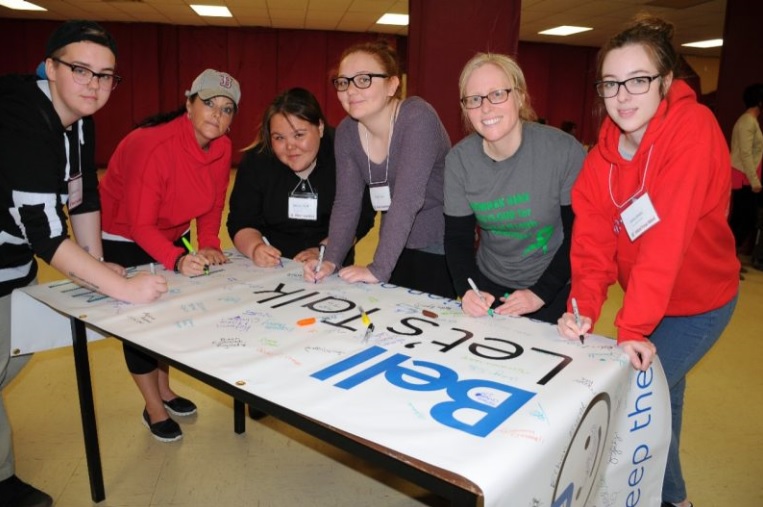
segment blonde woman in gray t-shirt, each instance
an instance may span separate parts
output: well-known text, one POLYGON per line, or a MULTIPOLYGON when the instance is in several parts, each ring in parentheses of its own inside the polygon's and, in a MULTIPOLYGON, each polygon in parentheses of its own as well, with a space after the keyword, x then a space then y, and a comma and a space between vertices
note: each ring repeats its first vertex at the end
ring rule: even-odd
POLYGON ((460 80, 460 99, 466 124, 474 132, 451 149, 446 159, 445 186, 445 240, 446 256, 457 294, 462 297, 463 312, 474 317, 492 314, 526 316, 554 324, 565 311, 570 279, 569 247, 573 218, 569 193, 585 158, 585 151, 577 140, 558 129, 536 123, 522 70, 509 56, 481 53, 472 58, 463 69, 460 80), (479 232, 479 242, 475 255, 474 236, 475 226, 479 232))

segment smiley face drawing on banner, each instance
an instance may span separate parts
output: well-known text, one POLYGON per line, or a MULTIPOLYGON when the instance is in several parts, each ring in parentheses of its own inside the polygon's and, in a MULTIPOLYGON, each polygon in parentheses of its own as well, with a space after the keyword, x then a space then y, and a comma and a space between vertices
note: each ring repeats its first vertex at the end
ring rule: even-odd
POLYGON ((582 507, 586 505, 596 480, 605 450, 610 421, 610 396, 606 393, 600 393, 593 398, 583 415, 564 456, 557 479, 553 496, 552 507, 582 507))

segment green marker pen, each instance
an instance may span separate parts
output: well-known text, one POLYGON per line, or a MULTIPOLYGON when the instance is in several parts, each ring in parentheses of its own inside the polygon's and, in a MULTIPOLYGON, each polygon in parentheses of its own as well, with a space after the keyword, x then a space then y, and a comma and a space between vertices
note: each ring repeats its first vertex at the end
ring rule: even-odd
MULTIPOLYGON (((194 256, 198 255, 197 254, 190 242, 187 240, 185 236, 184 235, 181 239, 184 245, 187 249, 190 254, 194 256)), ((204 268, 204 273, 205 275, 209 275, 209 265, 205 263, 204 268)))

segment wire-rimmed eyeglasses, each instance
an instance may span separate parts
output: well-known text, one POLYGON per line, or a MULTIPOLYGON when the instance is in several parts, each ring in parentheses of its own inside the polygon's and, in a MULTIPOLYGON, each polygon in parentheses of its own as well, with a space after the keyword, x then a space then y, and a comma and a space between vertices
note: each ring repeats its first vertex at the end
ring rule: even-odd
POLYGON ((475 109, 481 107, 484 99, 486 99, 492 104, 499 104, 507 101, 512 90, 511 87, 507 89, 497 89, 490 92, 486 95, 473 95, 462 97, 460 101, 462 105, 465 109, 475 109))
POLYGON ((331 80, 337 91, 346 91, 349 87, 350 83, 354 84, 355 87, 359 89, 366 89, 371 86, 373 78, 388 78, 390 75, 375 73, 365 73, 361 74, 358 74, 352 77, 337 77, 331 80))
POLYGON ((70 68, 75 83, 82 85, 88 85, 92 82, 93 78, 96 78, 100 89, 105 90, 114 90, 123 78, 113 73, 97 73, 87 68, 61 60, 58 58, 52 58, 53 60, 70 68))
POLYGON ((659 74, 653 76, 639 76, 620 81, 605 80, 596 82, 595 87, 598 95, 602 98, 608 98, 615 97, 619 92, 620 86, 624 86, 627 92, 633 95, 638 95, 648 93, 652 81, 662 76, 659 74))

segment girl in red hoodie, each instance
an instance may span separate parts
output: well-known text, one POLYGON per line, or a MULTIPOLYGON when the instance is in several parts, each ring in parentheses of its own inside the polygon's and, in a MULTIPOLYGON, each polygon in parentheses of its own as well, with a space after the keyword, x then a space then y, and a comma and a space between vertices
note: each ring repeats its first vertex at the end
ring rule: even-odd
POLYGON ((730 318, 737 300, 739 263, 736 257, 734 239, 727 222, 730 187, 729 150, 716 120, 708 109, 698 104, 691 88, 673 75, 679 61, 671 42, 673 26, 656 18, 641 18, 610 40, 600 51, 596 89, 607 111, 596 145, 589 154, 571 195, 575 217, 571 249, 572 285, 570 299, 578 302, 580 317, 577 322, 573 314, 567 312, 558 320, 559 333, 574 340, 591 329, 598 318, 609 287, 617 280, 624 290, 624 302, 616 317, 617 341, 636 369, 647 370, 658 350, 670 389, 673 430, 663 488, 663 506, 690 506, 681 472, 678 450, 686 374, 716 342, 730 318))

